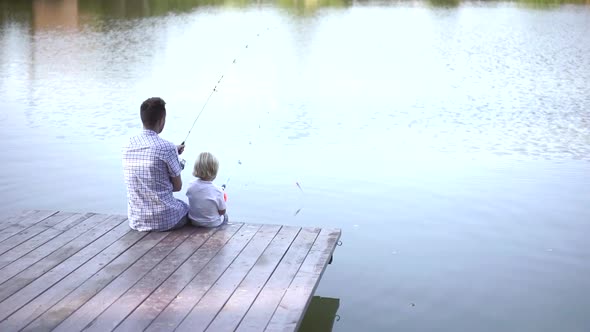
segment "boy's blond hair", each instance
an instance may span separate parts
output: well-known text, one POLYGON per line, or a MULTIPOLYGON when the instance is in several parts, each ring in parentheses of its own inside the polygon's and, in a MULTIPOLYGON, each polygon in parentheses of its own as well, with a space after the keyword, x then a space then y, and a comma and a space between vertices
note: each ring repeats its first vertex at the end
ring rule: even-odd
POLYGON ((208 152, 202 152, 195 163, 193 172, 193 176, 197 177, 205 181, 212 181, 216 178, 219 166, 219 162, 215 156, 208 152))

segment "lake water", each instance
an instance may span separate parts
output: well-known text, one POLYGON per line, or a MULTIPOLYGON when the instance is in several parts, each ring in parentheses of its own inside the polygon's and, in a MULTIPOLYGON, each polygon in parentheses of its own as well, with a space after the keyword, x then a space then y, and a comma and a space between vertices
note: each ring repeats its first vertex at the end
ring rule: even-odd
MULTIPOLYGON (((333 227, 342 228, 342 241, 315 294, 340 299, 336 331, 590 331, 590 3, 550 1, 482 2, 434 1, 417 2, 325 1, 266 2, 230 1, 12 1, 0 0, 0 139, 2 143, 0 189, 3 212, 19 209, 52 209, 126 214, 126 199, 121 160, 121 145, 140 130, 139 105, 147 97, 160 96, 167 101, 168 117, 162 137, 180 144, 219 79, 224 75, 188 139, 184 156, 190 166, 201 151, 212 151, 221 161, 218 185, 228 180, 228 214, 235 221, 333 227)), ((191 181, 190 171, 183 172, 183 182, 191 181)))

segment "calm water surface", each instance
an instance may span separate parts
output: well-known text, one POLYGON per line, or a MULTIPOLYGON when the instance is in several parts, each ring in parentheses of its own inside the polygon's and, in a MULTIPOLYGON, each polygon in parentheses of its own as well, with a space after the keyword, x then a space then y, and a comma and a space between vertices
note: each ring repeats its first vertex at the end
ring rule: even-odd
MULTIPOLYGON (((178 143, 184 140, 191 123, 222 74, 224 78, 187 141, 184 157, 191 165, 200 151, 211 150, 221 161, 218 185, 228 178, 229 212, 235 221, 338 227, 343 230, 342 246, 337 248, 333 264, 328 267, 316 294, 341 299, 335 331, 590 331, 590 5, 531 2, 387 2, 273 3, 176 1, 173 5, 162 1, 0 1, 0 139, 2 143, 0 189, 3 211, 38 208, 126 214, 126 200, 120 152, 126 139, 140 130, 139 104, 150 95, 166 99, 169 113, 162 137, 178 143)), ((190 172, 184 172, 183 182, 191 181, 190 172)))

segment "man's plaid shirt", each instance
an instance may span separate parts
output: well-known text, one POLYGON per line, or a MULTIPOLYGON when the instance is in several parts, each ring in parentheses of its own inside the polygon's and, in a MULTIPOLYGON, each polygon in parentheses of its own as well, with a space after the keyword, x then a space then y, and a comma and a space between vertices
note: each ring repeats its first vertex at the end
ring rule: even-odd
POLYGON ((188 212, 188 205, 182 201, 174 198, 171 177, 180 176, 181 168, 178 158, 177 146, 159 137, 157 133, 151 130, 143 129, 142 134, 131 138, 123 153, 123 161, 128 201, 128 217, 131 228, 140 231, 164 231, 173 228, 188 212))

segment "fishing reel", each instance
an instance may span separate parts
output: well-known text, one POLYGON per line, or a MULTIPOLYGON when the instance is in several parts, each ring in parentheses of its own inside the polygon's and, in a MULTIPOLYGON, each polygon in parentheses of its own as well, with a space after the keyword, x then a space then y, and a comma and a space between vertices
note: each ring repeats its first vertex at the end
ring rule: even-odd
POLYGON ((182 170, 184 170, 186 162, 184 159, 180 158, 179 157, 179 162, 182 170))
POLYGON ((227 184, 223 184, 221 187, 221 188, 223 192, 223 197, 224 201, 226 201, 227 203, 228 197, 226 191, 225 193, 226 185, 227 184))

